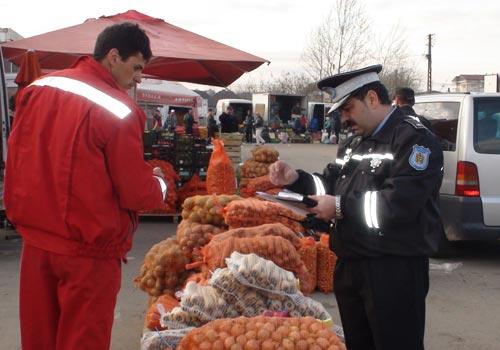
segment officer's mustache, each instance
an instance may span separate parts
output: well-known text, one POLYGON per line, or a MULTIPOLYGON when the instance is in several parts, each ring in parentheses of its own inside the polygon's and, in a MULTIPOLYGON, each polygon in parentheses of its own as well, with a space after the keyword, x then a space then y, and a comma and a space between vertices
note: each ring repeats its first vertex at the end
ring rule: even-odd
POLYGON ((347 120, 343 122, 342 125, 344 129, 349 129, 355 125, 356 125, 353 121, 349 120, 347 120))

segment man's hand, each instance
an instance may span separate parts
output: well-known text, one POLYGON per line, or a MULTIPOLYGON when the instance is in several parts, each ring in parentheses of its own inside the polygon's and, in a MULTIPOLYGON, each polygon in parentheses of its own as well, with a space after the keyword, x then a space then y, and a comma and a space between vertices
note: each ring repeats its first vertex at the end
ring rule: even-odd
POLYGON ((165 176, 162 171, 161 168, 157 167, 156 166, 153 170, 153 175, 161 177, 163 180, 165 177, 165 176))
POLYGON ((292 168, 286 163, 282 161, 277 161, 270 165, 269 169, 270 181, 275 185, 280 186, 284 186, 289 185, 293 183, 297 180, 299 176, 296 170, 292 168))
POLYGON ((308 212, 315 213, 317 218, 321 219, 328 222, 335 217, 335 196, 327 195, 315 196, 317 195, 310 195, 309 197, 317 201, 319 203, 314 207, 308 208, 308 212))

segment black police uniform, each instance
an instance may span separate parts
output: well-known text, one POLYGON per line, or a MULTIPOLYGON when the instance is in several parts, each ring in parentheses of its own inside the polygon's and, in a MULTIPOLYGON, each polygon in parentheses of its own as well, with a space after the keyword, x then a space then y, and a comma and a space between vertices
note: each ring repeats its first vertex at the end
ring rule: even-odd
POLYGON ((406 115, 413 116, 419 119, 420 122, 426 127, 430 130, 433 131, 433 128, 431 123, 429 120, 422 116, 417 114, 411 105, 405 105, 403 106, 399 106, 399 107, 406 115))
MULTIPOLYGON (((434 135, 417 120, 408 116, 396 106, 383 127, 373 135, 363 138, 359 136, 347 139, 339 148, 335 164, 329 164, 322 175, 314 175, 322 179, 328 194, 341 196, 342 219, 336 221, 336 230, 330 235, 330 246, 339 258, 335 271, 335 290, 342 322, 345 331, 347 347, 351 350, 423 349, 423 339, 425 324, 425 300, 428 290, 428 255, 435 249, 442 229, 438 207, 439 189, 442 181, 443 155, 441 147, 434 135)), ((313 181, 313 176, 299 170, 299 180, 287 188, 306 194, 315 194, 317 181, 313 181)))

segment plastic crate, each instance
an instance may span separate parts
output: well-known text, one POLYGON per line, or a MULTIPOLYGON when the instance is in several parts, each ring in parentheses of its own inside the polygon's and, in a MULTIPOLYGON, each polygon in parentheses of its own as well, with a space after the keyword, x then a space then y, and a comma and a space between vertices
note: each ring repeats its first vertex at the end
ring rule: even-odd
POLYGON ((181 168, 193 167, 194 163, 194 157, 193 153, 189 150, 177 150, 173 152, 173 160, 174 166, 181 168))
POLYGON ((175 170, 176 172, 179 176, 181 180, 181 184, 186 182, 190 180, 192 176, 193 172, 192 173, 192 168, 188 167, 175 167, 175 170))
POLYGON ((197 168, 209 167, 208 166, 212 152, 212 150, 208 149, 196 149, 194 155, 194 166, 197 168))
POLYGON ((204 167, 196 168, 196 166, 193 170, 193 175, 195 174, 199 176, 202 181, 206 181, 207 173, 207 168, 209 167, 204 167))

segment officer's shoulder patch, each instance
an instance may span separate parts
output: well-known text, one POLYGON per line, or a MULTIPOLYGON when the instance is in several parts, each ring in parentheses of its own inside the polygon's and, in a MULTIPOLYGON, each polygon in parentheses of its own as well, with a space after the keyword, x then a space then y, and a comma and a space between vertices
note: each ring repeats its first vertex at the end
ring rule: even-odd
POLYGON ((415 169, 419 171, 425 170, 429 164, 429 160, 431 152, 428 148, 418 145, 414 144, 416 145, 413 145, 413 149, 411 154, 409 158, 409 164, 415 169))
POLYGON ((414 128, 419 129, 424 129, 426 128, 420 121, 418 117, 410 116, 408 116, 403 120, 413 126, 414 128))

